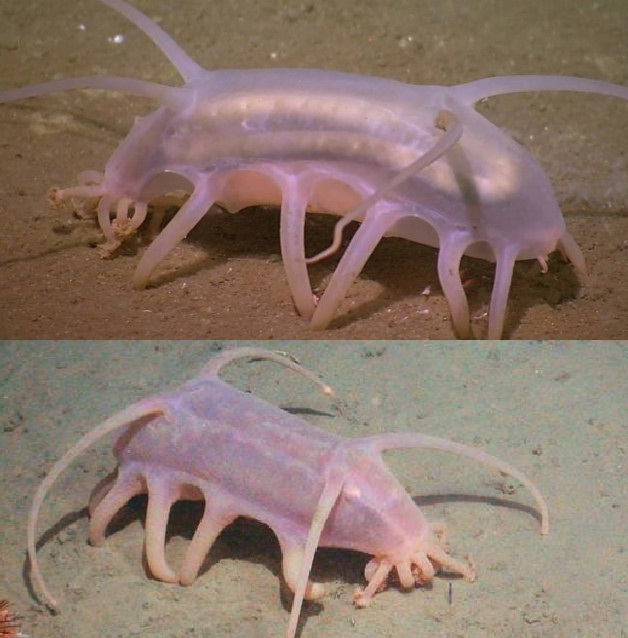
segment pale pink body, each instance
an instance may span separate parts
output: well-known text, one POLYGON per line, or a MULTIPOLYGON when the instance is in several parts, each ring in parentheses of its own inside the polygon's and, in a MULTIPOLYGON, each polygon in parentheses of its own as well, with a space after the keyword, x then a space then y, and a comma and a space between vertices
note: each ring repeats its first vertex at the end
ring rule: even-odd
POLYGON ((77 455, 111 430, 125 428, 114 445, 119 467, 94 490, 90 503, 90 542, 102 544, 109 521, 135 494, 148 493, 146 524, 146 554, 148 566, 155 578, 191 585, 217 535, 238 516, 249 516, 267 524, 278 537, 282 550, 284 578, 295 595, 287 636, 294 637, 303 598, 319 598, 325 593, 322 585, 307 581, 318 545, 354 549, 374 556, 364 571, 369 586, 356 592, 354 600, 359 607, 368 605, 373 595, 385 586, 389 572, 395 569, 403 588, 428 583, 441 566, 470 580, 475 578, 474 566, 450 557, 441 543, 442 528, 434 529, 382 461, 382 450, 413 446, 445 451, 472 458, 520 480, 533 494, 541 511, 542 534, 548 531, 547 508, 538 490, 521 472, 482 451, 448 440, 415 433, 389 434, 358 439, 340 438, 218 379, 217 374, 226 365, 240 358, 270 359, 306 375, 331 395, 331 389, 302 367, 281 355, 253 348, 241 348, 214 357, 197 378, 184 384, 178 391, 149 398, 118 413, 90 432, 54 466, 36 493, 29 523, 29 551, 34 577, 50 606, 57 607, 40 576, 35 550, 35 529, 39 509, 51 484, 77 455), (205 510, 178 572, 166 563, 164 549, 166 528, 171 504, 179 500, 205 500, 205 510))
MULTIPOLYGON (((168 413, 168 417, 157 417, 142 428, 131 427, 122 434, 115 447, 119 465, 117 483, 132 484, 135 480, 143 493, 150 484, 150 496, 165 502, 173 483, 198 488, 213 515, 233 518, 243 514, 267 524, 278 537, 284 552, 304 546, 325 482, 326 471, 336 449, 344 443, 342 438, 309 424, 302 419, 249 394, 245 394, 215 377, 189 382, 177 394, 162 399, 168 413)), ((429 537, 429 525, 410 497, 384 464, 380 456, 358 456, 320 538, 319 545, 355 549, 369 554, 390 555, 404 546, 429 537)), ((357 451, 361 448, 358 440, 352 443, 357 451)))

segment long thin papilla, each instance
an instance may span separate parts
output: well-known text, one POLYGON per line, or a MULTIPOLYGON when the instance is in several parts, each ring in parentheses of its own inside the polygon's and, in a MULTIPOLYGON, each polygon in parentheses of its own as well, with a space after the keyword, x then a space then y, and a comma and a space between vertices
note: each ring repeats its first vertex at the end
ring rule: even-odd
POLYGON ((55 463, 39 486, 35 494, 29 515, 27 530, 27 549, 33 582, 40 589, 46 602, 51 609, 58 610, 58 603, 47 588, 38 564, 36 552, 36 530, 38 517, 41 506, 48 492, 58 477, 71 463, 75 459, 93 444, 112 431, 128 425, 139 419, 152 415, 165 414, 165 409, 163 405, 149 399, 135 404, 111 417, 83 436, 78 443, 69 450, 55 463))
POLYGON ((156 23, 133 6, 123 0, 99 0, 104 4, 125 16, 130 21, 149 37, 152 41, 166 56, 175 67, 186 82, 190 81, 204 73, 204 69, 190 57, 178 43, 156 23))
POLYGON ((201 376, 217 376, 228 365, 236 361, 243 359, 260 359, 272 361, 288 368, 302 375, 317 385, 326 396, 333 397, 334 393, 332 388, 326 384, 312 372, 298 363, 290 357, 277 352, 269 351, 261 348, 249 347, 241 347, 227 350, 211 358, 209 362, 204 366, 201 372, 201 376))
POLYGON ((573 92, 598 94, 628 100, 628 87, 601 80, 571 76, 539 75, 514 75, 489 77, 450 87, 448 88, 456 97, 469 104, 473 104, 483 99, 500 95, 528 92, 573 92))
POLYGON ((547 505, 539 490, 530 479, 521 472, 509 464, 479 449, 444 438, 430 436, 419 433, 391 433, 369 437, 360 440, 359 443, 371 451, 381 452, 385 450, 412 448, 431 449, 460 455, 482 463, 518 480, 527 488, 535 499, 541 514, 541 534, 546 535, 549 531, 549 515, 547 505))
POLYGON ((300 570, 295 589, 289 622, 286 632, 286 638, 295 638, 299 617, 306 591, 315 553, 319 543, 322 532, 332 510, 340 495, 349 471, 347 464, 347 459, 344 453, 344 448, 340 447, 328 460, 329 465, 325 485, 319 499, 305 544, 300 570))
POLYGON ((445 135, 439 137, 432 147, 413 161, 382 186, 363 200, 337 222, 334 228, 333 239, 329 247, 311 257, 306 259, 306 263, 314 264, 337 252, 341 245, 343 230, 346 226, 368 210, 371 206, 385 197, 404 182, 408 180, 425 168, 436 161, 457 143, 462 135, 463 127, 457 116, 451 111, 445 109, 439 112, 434 123, 435 127, 445 131, 445 135))
POLYGON ((144 80, 120 76, 102 75, 58 79, 0 92, 0 103, 4 103, 72 90, 91 89, 112 91, 140 97, 145 97, 153 99, 164 105, 174 108, 179 108, 185 101, 183 94, 190 89, 174 87, 144 80))

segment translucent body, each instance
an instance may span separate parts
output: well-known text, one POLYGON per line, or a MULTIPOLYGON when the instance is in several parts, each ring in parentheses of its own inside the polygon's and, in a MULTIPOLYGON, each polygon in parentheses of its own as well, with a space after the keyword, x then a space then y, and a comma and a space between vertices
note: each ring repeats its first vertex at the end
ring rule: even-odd
POLYGON ((600 93, 628 100, 628 88, 594 80, 554 76, 504 76, 451 87, 410 85, 386 79, 312 69, 279 69, 208 71, 196 64, 161 28, 123 0, 100 0, 135 22, 168 56, 186 81, 183 87, 170 87, 128 78, 102 77, 61 80, 0 93, 0 103, 72 88, 102 88, 151 97, 162 104, 153 114, 139 119, 107 163, 104 173, 84 172, 78 186, 56 190, 57 200, 98 199, 98 219, 106 239, 104 250, 111 252, 144 223, 150 201, 177 190, 190 196, 142 256, 134 275, 134 285, 144 288, 158 264, 216 203, 233 212, 254 204, 268 204, 281 206, 281 247, 287 281, 299 313, 318 329, 328 326, 344 296, 383 236, 397 236, 439 248, 438 274, 459 337, 470 336, 469 311, 458 269, 463 254, 496 262, 496 274, 490 306, 488 337, 501 337, 514 262, 521 259, 537 259, 546 270, 547 255, 558 248, 581 273, 585 267, 583 255, 568 231, 548 178, 534 157, 472 108, 478 100, 495 95, 526 91, 564 90, 600 93), (352 219, 361 223, 317 304, 313 295, 306 265, 339 250, 342 230, 352 219), (331 248, 307 260, 305 252, 305 218, 308 210, 340 216, 331 248))

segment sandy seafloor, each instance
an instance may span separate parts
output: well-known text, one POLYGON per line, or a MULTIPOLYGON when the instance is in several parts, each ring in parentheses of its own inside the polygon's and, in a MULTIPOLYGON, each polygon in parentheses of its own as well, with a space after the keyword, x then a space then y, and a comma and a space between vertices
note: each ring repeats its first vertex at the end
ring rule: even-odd
MULTIPOLYGON (((0 107, 0 337, 14 338, 318 338, 296 314, 287 287, 280 257, 277 211, 252 209, 233 216, 216 212, 208 215, 155 273, 152 287, 140 293, 131 287, 131 276, 144 247, 103 263, 95 247, 102 238, 92 220, 79 222, 67 211, 55 211, 46 203, 49 187, 74 185, 77 174, 86 169, 100 170, 128 132, 135 116, 147 114, 154 105, 143 99, 85 90, 55 95, 0 107)), ((137 6, 156 20, 205 68, 310 67, 382 76, 418 84, 454 84, 493 75, 542 73, 583 76, 628 85, 628 3, 624 0, 571 1, 547 0, 418 0, 349 2, 336 0, 184 0, 137 0, 137 6)), ((496 97, 480 107, 483 113, 537 156, 551 180, 570 232, 582 248, 588 264, 588 279, 580 286, 571 268, 554 255, 546 276, 535 262, 523 262, 515 268, 505 334, 512 338, 628 338, 628 227, 627 102, 594 95, 549 93, 496 97)), ((175 84, 180 81, 168 60, 131 24, 95 0, 0 0, 0 90, 56 78, 109 73, 175 84)), ((325 338, 452 338, 448 308, 438 283, 435 249, 401 240, 383 240, 350 290, 325 338)), ((477 336, 486 333, 485 311, 493 280, 493 265, 465 258, 463 272, 477 336)), ((333 220, 308 215, 307 254, 313 254, 329 244, 333 220)), ((333 258, 310 269, 314 290, 324 291, 338 260, 333 258)))
MULTIPOLYGON (((271 363, 239 363, 225 372, 224 379, 277 405, 299 411, 304 419, 329 431, 353 437, 392 431, 417 431, 462 441, 498 456, 530 476, 547 499, 551 520, 550 534, 542 538, 530 495, 517 484, 465 459, 440 453, 413 450, 388 454, 387 459, 403 486, 418 500, 428 518, 447 522, 453 556, 473 555, 479 571, 475 584, 439 575, 431 587, 403 593, 394 587, 376 597, 370 609, 354 610, 351 600, 367 556, 344 551, 320 551, 313 575, 329 587, 323 605, 307 605, 299 637, 412 638, 417 636, 478 637, 622 637, 626 633, 626 386, 628 347, 626 343, 557 342, 504 344, 359 342, 273 342, 270 347, 288 352, 324 378, 337 392, 336 404, 316 392, 308 381, 271 363)), ((91 488, 114 467, 110 438, 99 442, 64 473, 44 503, 38 529, 40 565, 63 610, 54 618, 37 605, 25 585, 26 518, 34 491, 51 464, 98 422, 140 398, 173 388, 193 375, 225 342, 4 342, 0 347, 2 378, 2 427, 0 431, 1 521, 0 598, 9 598, 24 621, 23 633, 36 638, 78 637, 282 637, 289 615, 288 598, 282 596, 278 544, 266 527, 243 522, 223 533, 212 550, 207 568, 190 588, 150 580, 142 564, 144 502, 139 501, 124 509, 102 549, 86 543, 88 521, 84 510, 91 488)), ((183 505, 173 513, 167 555, 176 566, 198 521, 198 509, 183 505)))

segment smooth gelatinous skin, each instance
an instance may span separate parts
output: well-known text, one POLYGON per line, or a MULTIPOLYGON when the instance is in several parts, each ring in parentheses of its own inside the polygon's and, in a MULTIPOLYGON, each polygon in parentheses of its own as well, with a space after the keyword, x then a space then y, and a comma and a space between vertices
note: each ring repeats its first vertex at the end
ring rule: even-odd
POLYGON ((428 584, 442 566, 472 582, 475 577, 474 564, 457 560, 446 552, 443 526, 430 524, 382 460, 383 450, 413 447, 443 451, 467 457, 519 480, 533 494, 540 511, 541 533, 548 533, 548 509, 539 491, 527 477, 508 464, 480 450, 445 439, 415 433, 389 434, 347 440, 324 430, 220 380, 217 375, 227 365, 240 359, 269 359, 298 372, 316 383, 330 397, 334 392, 310 372, 286 356, 254 348, 238 348, 213 357, 198 376, 175 391, 150 397, 121 411, 89 432, 55 464, 36 492, 28 524, 28 550, 33 579, 50 607, 58 607, 40 573, 35 549, 38 512, 49 489, 71 461, 108 432, 122 429, 114 448, 118 463, 116 469, 95 487, 90 500, 90 543, 102 545, 111 518, 135 495, 148 493, 145 534, 146 561, 151 574, 162 581, 191 585, 218 534, 238 516, 252 517, 270 526, 280 542, 284 580, 295 594, 286 636, 294 638, 303 600, 323 597, 325 587, 309 580, 315 550, 321 546, 353 549, 373 556, 365 569, 366 587, 355 592, 354 603, 366 607, 376 593, 386 586, 389 573, 395 570, 403 587, 428 584), (165 540, 170 508, 178 500, 203 500, 205 509, 179 570, 170 566, 165 557, 165 540))
MULTIPOLYGON (((527 91, 576 91, 598 93, 628 100, 628 88, 601 81, 559 76, 509 76, 489 78, 451 87, 411 85, 387 79, 313 69, 203 70, 154 22, 123 0, 99 0, 124 15, 148 35, 176 66, 184 81, 183 87, 170 87, 149 82, 110 76, 64 79, 0 93, 0 103, 67 89, 103 88, 155 99, 161 106, 149 116, 138 119, 101 174, 89 170, 76 186, 54 190, 54 201, 97 201, 97 216, 106 240, 101 250, 109 255, 145 223, 149 204, 177 192, 182 206, 143 254, 132 277, 136 288, 145 288, 158 265, 216 203, 233 212, 257 204, 281 206, 281 248, 286 277, 298 312, 315 328, 324 329, 331 323, 343 298, 383 236, 396 236, 439 248, 438 273, 458 337, 471 337, 468 304, 458 270, 463 254, 497 263, 489 313, 488 338, 502 337, 514 262, 523 259, 537 259, 545 272, 549 253, 559 249, 581 274, 586 269, 582 252, 570 235, 546 174, 532 155, 473 109, 476 102, 488 96, 527 91), (339 250, 343 228, 353 219, 361 222, 317 304, 308 275, 307 265, 339 250), (305 218, 308 210, 340 216, 331 246, 317 255, 306 257, 305 218)), ((155 215, 154 231, 164 212, 155 215)))

